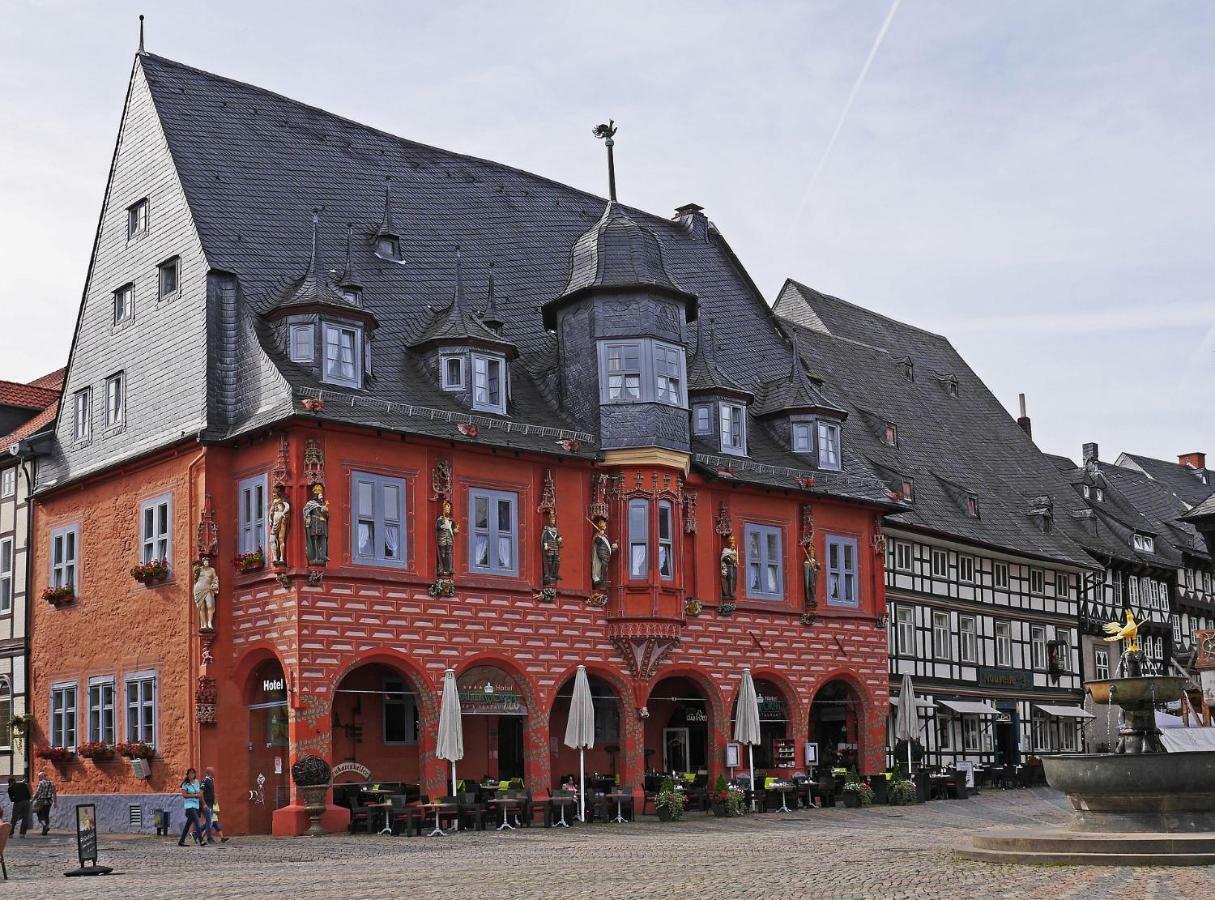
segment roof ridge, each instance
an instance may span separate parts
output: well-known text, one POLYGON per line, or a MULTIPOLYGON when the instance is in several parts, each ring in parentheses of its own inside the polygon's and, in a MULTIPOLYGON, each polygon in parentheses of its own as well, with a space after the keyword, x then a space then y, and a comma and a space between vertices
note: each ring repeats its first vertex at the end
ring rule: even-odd
POLYGON ((794 278, 790 277, 787 279, 799 289, 808 290, 827 300, 836 302, 853 309, 859 310, 898 326, 910 329, 941 340, 952 345, 948 338, 944 335, 876 311, 871 308, 818 290, 794 278))

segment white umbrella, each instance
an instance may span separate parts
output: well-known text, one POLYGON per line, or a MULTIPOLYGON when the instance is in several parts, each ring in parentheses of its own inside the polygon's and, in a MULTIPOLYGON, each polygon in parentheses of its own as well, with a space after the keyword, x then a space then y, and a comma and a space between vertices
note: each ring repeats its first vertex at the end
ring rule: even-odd
POLYGON ((748 745, 748 751, 752 797, 752 806, 754 810, 755 776, 753 756, 753 746, 761 741, 758 701, 749 667, 744 667, 741 684, 736 704, 734 740, 748 745))
POLYGON ((896 704, 895 736, 896 742, 900 740, 906 741, 907 747, 908 777, 911 778, 912 754, 912 741, 918 738, 919 732, 919 717, 910 674, 904 674, 896 704))
POLYGON ((462 727, 462 712, 454 669, 449 668, 445 670, 436 751, 437 757, 451 762, 452 796, 457 795, 456 762, 464 757, 464 749, 462 727))
POLYGON ((579 665, 577 669, 564 740, 566 746, 580 751, 580 766, 579 820, 585 823, 585 766, 584 762, 585 750, 594 747, 595 716, 592 698, 585 666, 579 665))

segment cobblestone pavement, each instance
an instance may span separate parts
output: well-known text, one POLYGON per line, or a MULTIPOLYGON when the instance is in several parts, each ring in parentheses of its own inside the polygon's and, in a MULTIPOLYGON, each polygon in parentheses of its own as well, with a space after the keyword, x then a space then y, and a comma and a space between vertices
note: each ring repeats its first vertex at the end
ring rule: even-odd
POLYGON ((204 899, 237 897, 409 898, 580 898, 690 897, 971 898, 1191 898, 1215 896, 1215 867, 1158 869, 1002 866, 954 860, 949 852, 981 828, 1056 825, 1067 819, 1062 796, 1046 789, 985 792, 975 798, 896 808, 814 810, 722 820, 693 813, 683 822, 669 825, 647 818, 636 824, 468 833, 435 838, 339 835, 316 839, 239 838, 213 848, 178 848, 172 839, 141 836, 101 836, 101 858, 116 871, 109 877, 65 879, 61 873, 75 865, 74 836, 13 838, 6 853, 10 882, 0 890, 13 897, 143 897, 204 899))

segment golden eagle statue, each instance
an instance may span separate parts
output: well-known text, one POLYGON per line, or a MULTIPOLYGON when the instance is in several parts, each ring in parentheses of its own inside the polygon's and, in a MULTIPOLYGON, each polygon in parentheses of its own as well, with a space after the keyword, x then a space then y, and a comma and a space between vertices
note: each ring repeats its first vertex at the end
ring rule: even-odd
POLYGON ((1136 621, 1131 610, 1127 609, 1125 613, 1126 620, 1125 624, 1114 622, 1106 623, 1103 627, 1107 635, 1104 640, 1108 642, 1123 641, 1125 652, 1135 652, 1139 650, 1139 645, 1137 639, 1139 625, 1136 621))

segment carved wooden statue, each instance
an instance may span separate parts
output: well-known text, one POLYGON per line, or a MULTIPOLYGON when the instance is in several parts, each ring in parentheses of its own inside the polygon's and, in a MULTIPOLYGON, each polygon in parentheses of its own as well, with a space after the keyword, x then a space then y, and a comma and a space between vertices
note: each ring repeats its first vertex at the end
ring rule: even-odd
POLYGON ((271 561, 275 565, 285 565, 287 540, 290 523, 290 504, 287 499, 284 486, 278 485, 268 511, 268 527, 271 561))
POLYGON ((731 600, 735 598, 738 581, 738 573, 739 555, 734 534, 728 534, 720 556, 720 570, 721 592, 722 600, 731 600))
POLYGON ((607 528, 607 519, 599 515, 592 521, 595 529, 592 542, 591 569, 592 586, 597 589, 607 586, 609 575, 609 566, 612 555, 617 550, 617 545, 611 543, 606 532, 607 528))
POLYGON ((804 557, 802 565, 803 571, 803 584, 804 602, 807 609, 815 608, 817 604, 816 594, 817 576, 821 565, 814 554, 812 544, 803 544, 804 557))
POLYGON ((210 557, 202 556, 195 568, 195 580, 193 588, 193 598, 199 613, 199 631, 213 631, 216 599, 219 588, 219 580, 216 571, 211 565, 210 557))
POLYGON ((451 518, 452 508, 450 501, 444 499, 442 505, 441 512, 436 521, 435 529, 436 533, 437 567, 437 575, 450 577, 454 570, 454 563, 453 559, 455 536, 459 530, 459 525, 451 518))
POLYGON ((325 565, 329 557, 329 505, 324 496, 323 486, 317 484, 312 487, 312 495, 303 508, 307 562, 311 565, 325 565))
POLYGON ((550 510, 545 524, 540 533, 540 539, 543 561, 542 584, 547 587, 556 585, 559 579, 560 557, 563 540, 557 528, 555 514, 550 510))

